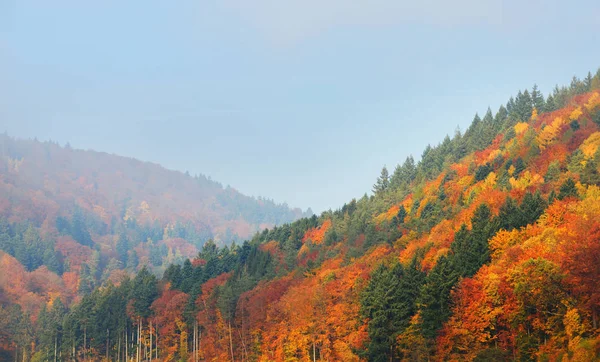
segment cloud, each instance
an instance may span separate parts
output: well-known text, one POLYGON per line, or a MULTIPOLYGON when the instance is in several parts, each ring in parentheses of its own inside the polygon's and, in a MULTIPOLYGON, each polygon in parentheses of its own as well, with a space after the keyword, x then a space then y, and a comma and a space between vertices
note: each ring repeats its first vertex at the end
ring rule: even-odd
POLYGON ((445 27, 463 26, 487 24, 497 25, 502 22, 502 0, 425 0, 419 1, 385 0, 223 0, 225 6, 256 27, 272 40, 285 43, 292 42, 341 26, 382 26, 412 24, 421 24, 445 27))

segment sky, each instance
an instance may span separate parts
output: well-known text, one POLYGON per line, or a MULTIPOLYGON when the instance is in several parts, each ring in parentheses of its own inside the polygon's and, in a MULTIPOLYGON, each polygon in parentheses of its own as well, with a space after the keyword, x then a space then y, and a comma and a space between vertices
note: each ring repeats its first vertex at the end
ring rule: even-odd
POLYGON ((573 75, 581 77, 600 68, 600 1, 533 0, 529 1, 439 0, 410 1, 396 0, 217 0, 144 1, 0 0, 0 131, 16 137, 56 141, 77 148, 98 150, 158 163, 170 169, 204 174, 247 195, 262 196, 317 212, 338 207, 369 192, 384 164, 391 170, 411 154, 418 159, 427 144, 438 144, 444 136, 467 128, 476 112, 483 114, 489 105, 494 111, 512 95, 536 83, 545 94, 557 84, 569 84, 573 75))

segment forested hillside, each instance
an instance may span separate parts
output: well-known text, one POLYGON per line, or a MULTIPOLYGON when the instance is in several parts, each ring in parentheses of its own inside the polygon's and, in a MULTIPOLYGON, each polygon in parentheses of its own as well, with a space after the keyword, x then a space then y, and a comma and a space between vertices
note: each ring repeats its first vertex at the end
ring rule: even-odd
MULTIPOLYGON (((0 336, 5 359, 57 360, 141 360, 190 361, 401 361, 460 360, 493 361, 592 361, 600 358, 600 331, 597 318, 600 311, 600 148, 600 71, 543 96, 537 88, 521 91, 496 111, 476 116, 468 129, 424 150, 418 162, 410 156, 390 173, 384 168, 373 188, 373 195, 350 201, 338 209, 256 233, 250 240, 223 249, 209 241, 195 257, 167 267, 161 279, 144 268, 132 278, 116 275, 75 303, 58 290, 46 290, 39 313, 25 307, 27 291, 17 289, 22 284, 46 288, 48 273, 24 270, 13 256, 1 254, 1 289, 0 336)), ((64 230, 77 230, 77 219, 67 218, 64 230)), ((14 156, 8 166, 19 165, 14 156)), ((33 238, 25 228, 23 238, 33 238)))
POLYGON ((59 296, 67 306, 107 280, 117 281, 147 265, 153 272, 162 274, 167 265, 180 263, 198 253, 209 239, 223 248, 240 241, 265 228, 292 221, 311 214, 262 198, 247 197, 204 176, 192 176, 133 159, 91 151, 75 150, 68 146, 61 147, 55 143, 16 139, 0 134, 0 260, 0 303, 7 305, 17 304, 33 318, 37 315, 45 302, 59 296))

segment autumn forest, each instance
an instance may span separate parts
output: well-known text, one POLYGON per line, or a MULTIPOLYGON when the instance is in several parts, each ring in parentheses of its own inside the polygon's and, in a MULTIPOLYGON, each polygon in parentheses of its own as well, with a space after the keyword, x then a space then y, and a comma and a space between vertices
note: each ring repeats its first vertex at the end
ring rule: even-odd
POLYGON ((204 176, 167 170, 157 165, 104 153, 78 150, 55 143, 0 136, 0 361, 537 361, 595 361, 600 357, 600 70, 544 94, 536 86, 519 92, 498 108, 475 116, 469 127, 402 161, 393 169, 383 168, 367 195, 317 215, 262 198, 247 197, 204 176))

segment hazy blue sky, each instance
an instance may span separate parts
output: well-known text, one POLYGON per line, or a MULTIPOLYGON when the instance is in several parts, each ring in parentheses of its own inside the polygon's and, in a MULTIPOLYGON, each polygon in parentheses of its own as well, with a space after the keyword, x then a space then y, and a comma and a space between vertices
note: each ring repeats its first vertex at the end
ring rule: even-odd
POLYGON ((391 170, 409 154, 419 156, 427 143, 436 143, 458 126, 464 130, 476 112, 484 113, 489 104, 494 110, 518 90, 538 84, 544 94, 556 84, 568 84, 573 74, 581 77, 600 66, 600 1, 523 1, 433 0, 409 2, 396 0, 291 0, 283 1, 249 0, 144 1, 0 0, 0 130, 15 136, 69 142, 74 147, 104 151, 160 163, 168 168, 206 174, 247 194, 260 195, 318 212, 337 207, 369 190, 384 163, 391 170))

